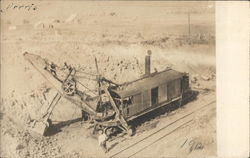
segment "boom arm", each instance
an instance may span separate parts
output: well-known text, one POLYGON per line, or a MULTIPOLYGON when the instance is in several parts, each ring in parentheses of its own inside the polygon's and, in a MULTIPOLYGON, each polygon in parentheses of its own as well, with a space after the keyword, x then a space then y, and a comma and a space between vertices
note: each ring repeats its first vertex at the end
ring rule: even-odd
POLYGON ((44 59, 37 55, 27 53, 26 51, 24 54, 24 58, 42 75, 45 79, 51 83, 54 88, 60 93, 60 95, 64 97, 82 109, 90 114, 95 117, 99 117, 103 114, 99 113, 98 113, 92 108, 91 104, 97 104, 98 100, 98 99, 93 100, 89 101, 84 100, 83 101, 81 97, 77 95, 71 96, 66 95, 63 90, 62 87, 62 82, 53 76, 50 72, 46 70, 47 63, 44 59))

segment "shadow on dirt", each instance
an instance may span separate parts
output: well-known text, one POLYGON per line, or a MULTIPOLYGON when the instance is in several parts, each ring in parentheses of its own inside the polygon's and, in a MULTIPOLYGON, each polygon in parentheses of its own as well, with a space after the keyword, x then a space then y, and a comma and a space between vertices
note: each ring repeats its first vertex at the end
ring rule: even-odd
POLYGON ((4 115, 5 114, 0 112, 0 120, 2 120, 4 115))
POLYGON ((76 119, 64 121, 54 124, 53 125, 51 121, 50 124, 50 125, 48 129, 45 133, 44 136, 51 136, 56 134, 62 131, 61 127, 62 128, 65 127, 77 122, 81 122, 82 120, 82 118, 78 118, 76 119))

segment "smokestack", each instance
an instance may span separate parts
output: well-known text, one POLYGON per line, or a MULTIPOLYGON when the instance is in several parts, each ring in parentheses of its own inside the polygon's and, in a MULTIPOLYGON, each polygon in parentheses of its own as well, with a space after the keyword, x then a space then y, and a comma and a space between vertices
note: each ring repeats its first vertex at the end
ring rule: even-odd
POLYGON ((146 77, 147 75, 151 75, 150 74, 151 65, 150 67, 151 62, 150 64, 151 60, 151 55, 152 53, 150 49, 149 51, 148 49, 147 54, 145 57, 145 73, 146 77))

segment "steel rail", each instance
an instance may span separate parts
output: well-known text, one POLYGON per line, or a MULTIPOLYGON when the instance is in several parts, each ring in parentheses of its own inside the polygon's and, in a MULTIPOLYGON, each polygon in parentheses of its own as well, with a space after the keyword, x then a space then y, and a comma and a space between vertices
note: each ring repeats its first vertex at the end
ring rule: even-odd
MULTIPOLYGON (((122 153, 127 150, 144 141, 156 134, 170 126, 179 121, 193 114, 194 113, 199 111, 211 104, 215 103, 216 100, 214 100, 212 101, 189 113, 175 120, 168 124, 156 131, 151 134, 150 134, 147 136, 146 136, 140 140, 125 148, 121 150, 110 156, 108 157, 111 158, 112 158, 122 153)), ((158 139, 156 140, 152 143, 145 147, 145 148, 141 149, 129 156, 126 157, 130 157, 140 152, 146 148, 149 146, 150 146, 161 139, 161 138, 165 137, 178 129, 184 125, 192 121, 193 120, 186 122, 183 124, 182 124, 170 132, 169 132, 158 139)))

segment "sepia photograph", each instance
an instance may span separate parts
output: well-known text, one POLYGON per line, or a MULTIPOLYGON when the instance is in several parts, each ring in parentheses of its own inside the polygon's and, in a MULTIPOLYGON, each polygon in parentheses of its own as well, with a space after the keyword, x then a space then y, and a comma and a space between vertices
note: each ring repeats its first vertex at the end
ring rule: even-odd
POLYGON ((55 1, 41 0, 14 1, 4 0, 1 4, 1 106, 0 112, 1 130, 1 136, 0 158, 46 158, 119 157, 217 157, 216 68, 216 34, 215 1, 69 1, 59 0, 55 1))

